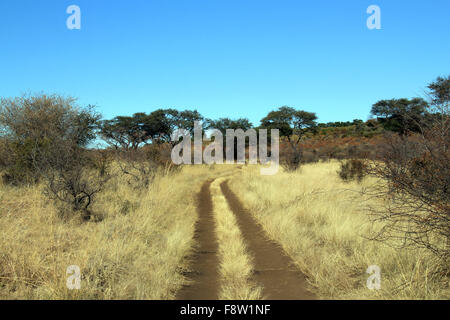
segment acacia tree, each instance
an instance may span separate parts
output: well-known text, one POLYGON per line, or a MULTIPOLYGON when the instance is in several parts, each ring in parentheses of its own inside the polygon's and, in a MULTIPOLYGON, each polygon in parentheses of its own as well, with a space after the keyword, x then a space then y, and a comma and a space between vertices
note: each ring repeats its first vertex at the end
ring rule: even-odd
POLYGON ((204 130, 208 127, 208 123, 200 113, 196 110, 190 111, 192 110, 190 110, 179 111, 175 118, 175 123, 177 128, 184 129, 188 130, 192 137, 194 130, 195 126, 195 122, 202 122, 202 129, 204 130))
POLYGON ((191 134, 194 130, 194 122, 204 120, 201 115, 197 110, 192 111, 188 110, 180 111, 173 109, 158 109, 149 114, 143 113, 136 113, 130 117, 117 117, 111 120, 107 120, 103 121, 100 127, 100 135, 107 143, 115 148, 116 152, 117 160, 123 174, 130 178, 127 180, 134 188, 143 188, 148 187, 158 167, 162 165, 167 166, 168 170, 173 170, 172 166, 168 162, 168 158, 170 151, 166 149, 173 143, 171 139, 172 133, 178 128, 187 129, 191 134))
MULTIPOLYGON (((212 129, 220 131, 224 138, 228 129, 233 130, 241 129, 246 132, 249 129, 253 128, 253 124, 246 118, 230 119, 232 118, 220 118, 216 120, 207 119, 207 129, 212 129)), ((238 155, 238 151, 237 138, 234 136, 232 145, 233 149, 234 160, 237 160, 238 155)), ((224 144, 223 142, 223 153, 227 155, 227 149, 231 150, 231 146, 227 146, 227 141, 226 139, 224 144)), ((247 147, 249 142, 245 141, 247 147)))
POLYGON ((402 98, 400 99, 381 100, 372 105, 371 114, 377 117, 378 121, 382 124, 385 129, 391 131, 399 133, 401 135, 405 135, 409 132, 420 132, 420 126, 429 115, 429 105, 423 98, 414 98, 410 100, 408 99, 402 98))
POLYGON ((219 118, 221 119, 213 120, 209 119, 208 122, 208 128, 210 129, 214 129, 218 130, 224 135, 226 135, 226 130, 229 129, 238 130, 236 129, 241 129, 245 131, 253 127, 252 123, 246 118, 233 119, 229 118, 219 118))
POLYGON ((110 120, 103 120, 100 126, 100 134, 104 141, 111 145, 116 149, 121 148, 127 150, 132 149, 136 149, 149 138, 145 131, 142 129, 142 125, 140 120, 141 116, 140 114, 136 114, 132 117, 118 116, 110 120))
POLYGON ((100 134, 104 141, 116 149, 121 149, 122 151, 135 150, 147 144, 154 144, 171 143, 171 134, 178 128, 183 128, 193 132, 194 128, 194 122, 203 120, 203 118, 197 110, 192 111, 188 110, 182 111, 178 111, 174 109, 158 109, 149 114, 141 113, 136 113, 132 116, 118 116, 113 119, 101 121, 100 130, 100 134))
POLYGON ((261 120, 261 127, 268 129, 279 129, 280 137, 284 137, 288 142, 292 150, 292 154, 285 164, 288 169, 295 170, 300 164, 302 156, 302 151, 299 144, 305 132, 310 129, 316 127, 317 123, 316 124, 317 117, 315 113, 295 109, 287 106, 282 106, 278 110, 269 112, 268 115, 261 120))

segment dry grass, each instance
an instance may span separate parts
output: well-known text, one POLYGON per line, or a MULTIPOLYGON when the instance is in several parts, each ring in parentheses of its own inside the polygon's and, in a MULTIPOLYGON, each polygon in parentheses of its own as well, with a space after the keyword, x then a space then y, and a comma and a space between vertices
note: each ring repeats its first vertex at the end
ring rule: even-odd
MULTIPOLYGON (((194 244, 194 226, 197 219, 196 195, 207 178, 222 176, 234 171, 235 166, 186 166, 180 172, 169 174, 159 172, 147 190, 134 190, 119 176, 110 181, 92 208, 100 222, 83 222, 75 218, 68 221, 61 220, 53 204, 42 197, 41 186, 18 188, 0 185, 0 298, 7 299, 173 299, 177 291, 186 281, 182 274, 188 269, 187 259, 194 244), (82 275, 81 290, 69 290, 66 286, 66 268, 71 265, 79 265, 82 275)), ((321 298, 418 299, 450 298, 448 278, 436 276, 437 263, 423 250, 398 250, 364 239, 371 227, 362 205, 362 199, 356 191, 372 182, 364 179, 362 184, 341 182, 337 174, 338 162, 304 165, 300 171, 289 173, 281 171, 273 176, 261 176, 257 166, 247 166, 233 177, 233 189, 271 237, 279 242, 307 276, 312 290, 321 298), (381 269, 381 290, 369 290, 366 286, 368 265, 378 265, 381 269)), ((220 250, 221 263, 220 267, 223 283, 220 295, 221 299, 259 299, 262 290, 250 280, 253 267, 235 219, 219 188, 220 179, 212 185, 220 250)))
POLYGON ((438 264, 423 250, 396 250, 381 243, 370 241, 365 238, 373 227, 381 227, 371 225, 364 210, 365 204, 361 195, 357 191, 375 181, 366 178, 361 184, 341 182, 337 174, 339 162, 329 162, 305 165, 299 171, 291 173, 281 171, 273 176, 260 176, 258 166, 248 166, 242 175, 237 176, 232 186, 235 192, 271 237, 280 243, 307 276, 312 290, 321 298, 346 299, 450 299, 449 279, 435 274, 438 264), (378 265, 381 269, 381 290, 369 290, 366 285, 367 277, 366 271, 369 265, 378 265))
POLYGON ((42 197, 41 186, 22 188, 0 186, 0 273, 0 298, 7 299, 173 299, 176 292, 185 282, 182 272, 186 266, 186 258, 193 245, 194 226, 197 216, 195 205, 196 194, 207 177, 214 176, 227 168, 207 168, 203 166, 183 167, 180 172, 168 175, 160 172, 147 190, 134 190, 119 176, 109 182, 107 189, 100 194, 92 209, 102 220, 98 222, 82 222, 76 218, 66 221, 60 219, 53 204, 42 197), (66 286, 66 268, 71 265, 79 265, 82 277, 80 290, 69 290, 66 286))
POLYGON ((261 299, 262 291, 262 287, 258 285, 251 279, 254 269, 252 258, 249 254, 235 217, 228 204, 220 188, 220 184, 224 181, 225 178, 217 178, 211 185, 211 191, 213 202, 215 222, 216 222, 216 230, 219 246, 220 271, 221 279, 221 288, 219 294, 219 299, 232 300, 250 300, 261 299))

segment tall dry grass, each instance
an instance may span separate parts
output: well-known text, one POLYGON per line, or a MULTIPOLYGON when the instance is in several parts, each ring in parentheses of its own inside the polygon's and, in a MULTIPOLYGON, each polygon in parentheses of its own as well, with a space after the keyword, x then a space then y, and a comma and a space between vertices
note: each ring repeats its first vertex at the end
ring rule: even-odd
POLYGON ((92 210, 101 222, 83 222, 79 219, 61 220, 54 205, 42 196, 42 186, 19 188, 0 185, 0 295, 1 299, 172 299, 186 280, 182 275, 187 265, 186 258, 193 245, 194 226, 197 216, 195 199, 203 181, 211 176, 215 176, 226 167, 208 168, 201 166, 183 167, 180 172, 171 174, 158 173, 148 189, 137 190, 128 185, 120 174, 111 180, 93 205, 92 210), (66 271, 69 265, 80 266, 82 278, 80 290, 69 290, 66 285, 67 276, 66 271))
POLYGON ((345 183, 338 177, 339 162, 329 162, 304 165, 296 172, 280 172, 273 176, 261 176, 257 166, 248 166, 241 175, 236 176, 234 183, 230 185, 242 201, 272 238, 279 242, 308 277, 310 287, 320 298, 347 299, 450 299, 449 279, 438 273, 438 262, 423 249, 397 250, 385 244, 367 240, 370 231, 382 226, 370 223, 364 208, 369 200, 363 198, 358 191, 376 181, 367 178, 360 184, 355 182, 345 183), (368 290, 366 283, 369 276, 366 271, 371 264, 381 267, 381 290, 368 290))
POLYGON ((222 193, 220 185, 226 178, 217 178, 211 185, 211 192, 213 203, 213 208, 216 227, 216 233, 219 245, 219 255, 220 265, 219 267, 221 288, 219 294, 219 299, 232 300, 252 300, 261 299, 262 295, 262 286, 253 281, 252 277, 254 270, 253 258, 248 251, 234 214, 229 207, 227 201, 222 193))
MULTIPOLYGON (((205 180, 213 177, 224 176, 233 172, 235 166, 186 166, 179 172, 170 174, 159 172, 147 190, 137 190, 127 184, 125 179, 119 175, 112 179, 93 205, 92 210, 98 218, 96 222, 84 222, 79 219, 61 220, 54 204, 42 196, 42 186, 18 188, 0 184, 0 298, 7 299, 173 299, 177 291, 186 281, 182 274, 189 269, 187 258, 194 244, 194 226, 197 219, 196 196, 205 180), (66 268, 71 265, 79 265, 82 276, 81 290, 68 290, 66 268)), ((337 175, 338 162, 305 165, 297 172, 280 172, 273 176, 261 176, 258 166, 247 166, 231 178, 235 181, 230 185, 270 236, 281 244, 308 277, 310 287, 320 298, 419 299, 450 298, 448 279, 436 274, 437 264, 425 250, 399 250, 365 239, 372 227, 364 211, 364 200, 357 191, 373 182, 367 179, 360 184, 342 182, 337 175), (369 290, 366 286, 368 275, 366 271, 369 265, 378 265, 381 269, 381 290, 369 290)), ((222 260, 220 266, 225 285, 220 294, 221 298, 252 299, 260 298, 260 289, 251 280, 252 265, 235 220, 219 188, 219 180, 211 187, 218 225, 217 232, 222 260)))

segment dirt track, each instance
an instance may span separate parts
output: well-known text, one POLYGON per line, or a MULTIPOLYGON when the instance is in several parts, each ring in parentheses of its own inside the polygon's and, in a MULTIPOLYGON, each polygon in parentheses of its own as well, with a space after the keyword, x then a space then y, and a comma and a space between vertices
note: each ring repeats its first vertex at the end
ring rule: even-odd
POLYGON ((306 285, 306 281, 304 276, 296 267, 290 257, 286 255, 281 247, 276 243, 268 239, 264 231, 247 210, 242 205, 237 197, 230 189, 227 180, 221 184, 222 191, 226 198, 231 209, 235 215, 244 238, 250 251, 254 255, 255 271, 255 280, 264 286, 264 290, 263 294, 266 299, 279 300, 292 300, 315 299, 313 295, 305 289, 306 285))
MULTIPOLYGON (((282 248, 276 243, 269 240, 261 227, 241 204, 239 198, 230 190, 227 180, 221 184, 221 189, 231 209, 235 215, 240 229, 250 252, 254 256, 255 272, 254 279, 264 286, 263 295, 265 299, 282 300, 291 300, 314 299, 314 295, 307 291, 305 277, 295 266, 291 258, 285 254, 282 248)), ((207 181, 203 186, 198 197, 198 209, 199 219, 196 226, 195 238, 198 245, 192 258, 193 262, 191 266, 192 273, 188 276, 193 283, 182 288, 177 295, 177 299, 188 300, 199 300, 218 299, 218 294, 220 287, 219 275, 218 271, 219 261, 217 254, 218 244, 216 239, 213 212, 213 205, 210 190, 211 181, 207 181)))
POLYGON ((192 282, 192 284, 185 286, 178 292, 177 299, 182 300, 214 300, 218 299, 219 285, 219 276, 218 271, 219 261, 217 256, 218 246, 215 234, 215 229, 213 213, 213 206, 210 191, 211 180, 204 183, 198 197, 198 211, 199 219, 196 225, 195 239, 197 243, 193 257, 193 262, 191 266, 192 271, 188 276, 192 282))

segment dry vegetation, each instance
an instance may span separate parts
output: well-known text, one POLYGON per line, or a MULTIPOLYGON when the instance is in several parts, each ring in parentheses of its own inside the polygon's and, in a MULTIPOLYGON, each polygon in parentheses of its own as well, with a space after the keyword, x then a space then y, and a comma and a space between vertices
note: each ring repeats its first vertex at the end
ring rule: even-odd
POLYGON ((369 201, 384 201, 365 199, 359 192, 365 187, 378 182, 371 178, 365 178, 361 184, 354 182, 344 182, 338 177, 339 162, 333 161, 305 165, 299 170, 292 172, 281 172, 273 176, 260 176, 258 167, 247 167, 243 174, 236 177, 232 186, 243 202, 267 232, 271 238, 279 242, 308 277, 310 289, 321 298, 382 299, 450 299, 450 293, 448 276, 443 275, 441 263, 425 249, 415 248, 397 250, 384 243, 371 241, 366 238, 375 229, 381 228, 383 222, 372 223, 364 210, 369 201), (378 265, 381 269, 381 290, 369 290, 366 285, 367 277, 366 271, 369 265, 378 265))
POLYGON ((254 269, 252 258, 248 251, 235 217, 220 189, 220 184, 226 178, 218 178, 211 185, 211 190, 213 201, 214 211, 214 215, 216 223, 216 232, 219 244, 219 251, 221 283, 221 289, 219 295, 219 299, 236 300, 249 300, 260 299, 262 294, 262 287, 258 285, 251 279, 254 269))
MULTIPOLYGON (((189 258, 195 247, 196 199, 202 184, 209 179, 214 179, 211 190, 219 249, 221 285, 219 296, 223 299, 262 299, 262 288, 252 280, 253 262, 234 216, 220 189, 220 183, 226 179, 233 179, 234 192, 274 240, 280 243, 308 278, 310 288, 319 298, 428 299, 449 299, 450 230, 449 225, 449 123, 450 78, 439 78, 430 85, 430 103, 420 98, 383 100, 374 104, 371 112, 378 119, 365 122, 355 120, 346 130, 338 123, 317 127, 316 114, 284 106, 261 119, 262 128, 281 128, 281 162, 285 169, 272 176, 261 176, 259 166, 246 166, 237 174, 236 166, 174 166, 170 158, 173 145, 170 138, 176 128, 188 128, 191 135, 196 121, 204 119, 197 111, 160 109, 149 114, 137 113, 132 116, 103 120, 92 105, 81 109, 74 98, 51 95, 25 96, 0 100, 0 298, 11 299, 173 299, 180 288, 187 283, 185 275, 191 272, 189 258), (381 290, 369 290, 366 285, 368 267, 373 265, 381 267, 381 290), (68 290, 66 268, 74 265, 81 268, 81 290, 68 290), (89 149, 99 136, 109 144, 109 149, 89 149), (381 125, 386 133, 381 139, 381 125)), ((251 128, 252 124, 246 119, 232 120, 225 118, 218 121, 207 120, 223 132, 230 128, 251 128)))
POLYGON ((0 298, 11 299, 173 299, 176 292, 184 283, 183 271, 187 266, 186 258, 193 245, 194 224, 197 218, 195 197, 203 181, 209 176, 217 175, 228 167, 206 168, 202 166, 183 167, 182 172, 168 173, 159 170, 148 189, 137 190, 124 181, 125 177, 118 172, 99 195, 92 209, 101 218, 84 223, 78 215, 68 220, 61 219, 54 204, 42 196, 43 185, 24 187, 0 186, 0 227, 2 231, 0 238, 0 298), (82 275, 81 290, 69 290, 66 286, 66 268, 71 265, 79 265, 82 275))
POLYGON ((197 216, 195 200, 202 183, 209 178, 222 176, 211 185, 219 248, 221 283, 220 299, 261 299, 262 288, 252 281, 253 264, 235 219, 219 188, 222 179, 233 179, 233 186, 236 193, 271 237, 278 241, 308 277, 310 288, 319 298, 420 299, 448 299, 450 295, 448 276, 441 275, 439 262, 427 250, 416 248, 398 250, 384 244, 365 239, 374 229, 381 227, 381 223, 373 224, 364 210, 368 200, 358 192, 377 181, 372 178, 364 178, 361 183, 341 181, 338 174, 339 162, 333 161, 305 165, 295 172, 281 171, 275 176, 261 176, 257 166, 247 166, 237 175, 229 175, 235 168, 228 166, 186 166, 176 172, 158 171, 149 187, 140 191, 125 182, 127 177, 121 174, 117 165, 113 165, 113 172, 118 171, 97 198, 92 209, 98 217, 87 222, 77 216, 62 220, 54 203, 42 196, 43 185, 20 187, 0 185, 0 227, 3 231, 0 237, 0 298, 12 299, 173 299, 177 291, 187 281, 183 275, 189 269, 188 258, 194 245, 193 233, 197 216), (82 275, 81 290, 69 290, 66 286, 66 268, 71 265, 80 265, 82 275), (370 290, 366 287, 367 269, 371 264, 381 267, 381 290, 370 290))

